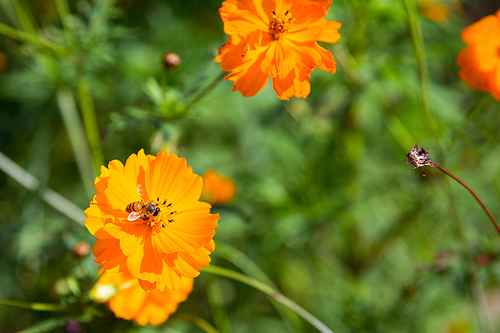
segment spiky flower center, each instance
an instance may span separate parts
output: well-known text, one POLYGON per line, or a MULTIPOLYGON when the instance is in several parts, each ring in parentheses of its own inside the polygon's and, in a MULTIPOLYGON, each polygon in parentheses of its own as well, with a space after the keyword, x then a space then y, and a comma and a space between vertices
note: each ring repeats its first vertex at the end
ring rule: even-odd
POLYGON ((279 39, 280 35, 288 31, 295 20, 295 18, 292 18, 292 14, 287 9, 286 12, 278 14, 272 11, 273 16, 270 22, 269 30, 274 39, 279 39))
POLYGON ((178 212, 173 209, 173 204, 168 202, 167 200, 161 200, 158 196, 155 203, 160 210, 157 216, 152 216, 148 221, 148 225, 152 227, 157 226, 163 228, 167 225, 175 222, 174 216, 178 212))

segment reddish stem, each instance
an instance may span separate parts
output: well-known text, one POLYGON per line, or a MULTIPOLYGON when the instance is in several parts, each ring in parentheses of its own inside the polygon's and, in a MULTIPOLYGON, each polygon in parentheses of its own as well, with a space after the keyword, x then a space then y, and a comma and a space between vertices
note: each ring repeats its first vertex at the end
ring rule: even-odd
POLYGON ((437 168, 446 174, 451 177, 462 185, 472 194, 482 207, 489 217, 493 223, 496 229, 500 236, 500 227, 491 213, 479 197, 467 184, 457 177, 446 170, 436 163, 434 162, 430 162, 430 166, 436 167, 437 168))

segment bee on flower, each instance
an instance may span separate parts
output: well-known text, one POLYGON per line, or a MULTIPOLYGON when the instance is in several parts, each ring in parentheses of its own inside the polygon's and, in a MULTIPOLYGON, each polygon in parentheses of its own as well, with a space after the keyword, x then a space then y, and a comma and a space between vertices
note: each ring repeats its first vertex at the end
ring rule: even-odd
POLYGON ((225 0, 218 12, 224 24, 224 31, 230 37, 226 44, 221 47, 215 61, 219 62, 224 71, 231 72, 225 79, 235 82, 233 91, 239 91, 245 97, 253 96, 263 89, 271 77, 273 83, 273 87, 280 99, 287 100, 292 96, 305 98, 309 95, 311 87, 309 82, 311 71, 315 68, 320 68, 335 74, 336 68, 334 58, 330 52, 318 45, 317 41, 335 43, 340 37, 338 30, 342 24, 324 19, 331 4, 332 0, 257 0, 253 1, 237 0, 225 0))
POLYGON ((141 149, 138 154, 132 154, 123 165, 119 160, 112 160, 107 167, 101 166, 101 174, 95 181, 97 193, 85 212, 87 229, 97 238, 93 250, 97 263, 102 263, 103 270, 109 272, 129 272, 144 290, 174 290, 178 289, 183 278, 193 278, 199 275, 200 268, 210 263, 210 253, 216 248, 213 239, 219 215, 210 213, 211 204, 199 201, 203 185, 202 178, 187 167, 185 159, 161 151, 157 156, 147 155, 141 149))

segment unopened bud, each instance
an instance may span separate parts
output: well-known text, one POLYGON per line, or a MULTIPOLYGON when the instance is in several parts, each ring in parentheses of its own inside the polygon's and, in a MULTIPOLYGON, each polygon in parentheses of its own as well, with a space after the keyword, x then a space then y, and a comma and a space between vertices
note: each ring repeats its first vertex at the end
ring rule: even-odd
POLYGON ((86 257, 90 252, 90 246, 88 243, 81 241, 82 242, 78 242, 73 248, 73 252, 77 257, 82 258, 86 257))
POLYGON ((162 61, 164 65, 167 69, 169 69, 177 67, 181 64, 181 59, 178 54, 171 52, 166 52, 162 57, 162 61))

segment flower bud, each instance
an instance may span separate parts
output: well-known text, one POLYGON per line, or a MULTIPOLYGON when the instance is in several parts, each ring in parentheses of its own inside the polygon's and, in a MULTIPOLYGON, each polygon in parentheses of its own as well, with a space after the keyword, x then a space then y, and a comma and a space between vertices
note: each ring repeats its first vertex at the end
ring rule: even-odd
POLYGON ((162 59, 163 65, 168 69, 174 68, 179 66, 181 63, 181 59, 178 54, 171 52, 165 52, 167 53, 163 54, 162 59))
POLYGON ((90 245, 87 243, 83 241, 80 242, 78 242, 73 248, 73 254, 79 258, 83 258, 87 256, 90 252, 90 245))

